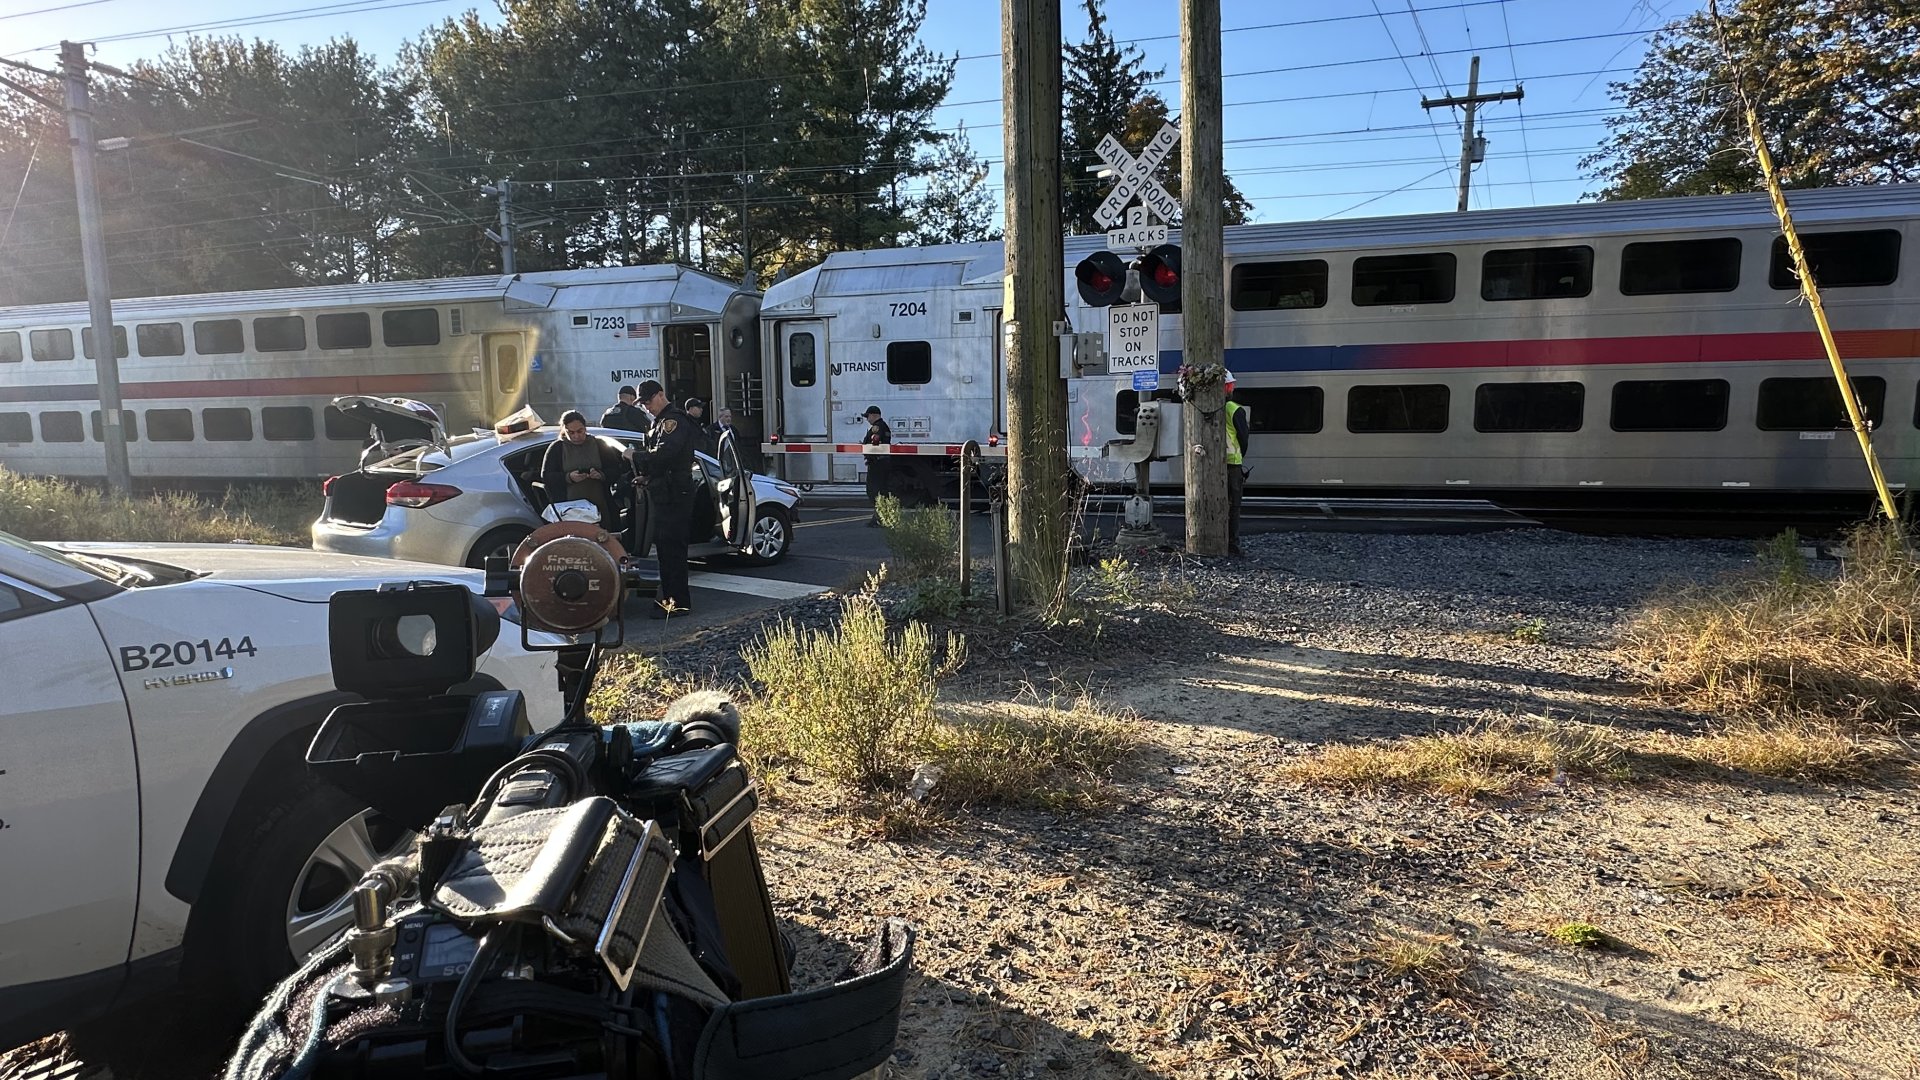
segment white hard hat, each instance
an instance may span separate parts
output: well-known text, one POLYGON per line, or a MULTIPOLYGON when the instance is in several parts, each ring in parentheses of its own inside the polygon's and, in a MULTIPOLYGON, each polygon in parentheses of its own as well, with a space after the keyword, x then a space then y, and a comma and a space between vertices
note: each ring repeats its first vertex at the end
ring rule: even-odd
POLYGON ((1224 377, 1224 383, 1227 385, 1232 385, 1236 382, 1235 377, 1231 370, 1226 370, 1224 377))

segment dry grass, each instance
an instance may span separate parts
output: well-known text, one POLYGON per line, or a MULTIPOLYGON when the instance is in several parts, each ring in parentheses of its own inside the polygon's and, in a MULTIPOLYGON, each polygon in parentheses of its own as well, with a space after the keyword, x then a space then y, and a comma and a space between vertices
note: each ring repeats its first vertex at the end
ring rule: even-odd
POLYGON ((1670 700, 1706 712, 1746 717, 1811 716, 1843 721, 1904 722, 1920 714, 1920 670, 1915 651, 1915 615, 1920 606, 1920 568, 1898 526, 1879 524, 1857 528, 1848 541, 1851 555, 1836 579, 1817 580, 1806 567, 1790 534, 1763 550, 1762 573, 1752 578, 1679 592, 1651 608, 1628 630, 1627 651, 1657 691, 1670 700))
POLYGON ((1030 690, 1014 702, 946 707, 933 730, 932 759, 942 772, 932 794, 937 802, 961 806, 980 804, 1035 806, 1061 812, 1087 811, 1105 805, 1114 772, 1140 744, 1139 724, 1133 716, 1114 712, 1083 693, 1072 698, 1046 696, 1030 690))
POLYGON ((1758 882, 1728 906, 1733 913, 1754 915, 1794 931, 1815 955, 1827 961, 1832 968, 1888 979, 1910 987, 1920 987, 1920 913, 1892 898, 1821 885, 1801 878, 1785 878, 1766 871, 1758 882))
POLYGON ((121 498, 99 489, 50 478, 27 476, 0 468, 0 531, 35 540, 212 543, 241 541, 285 545, 306 545, 309 541, 309 528, 323 501, 316 487, 309 485, 288 489, 259 486, 231 489, 218 498, 179 493, 121 498))
POLYGON ((1902 756, 1839 726, 1828 722, 1783 719, 1775 721, 1739 720, 1701 736, 1669 736, 1664 743, 1675 762, 1765 778, 1813 782, 1860 780, 1868 777, 1877 767, 1898 760, 1902 756))
POLYGON ((1401 933, 1382 932, 1359 945, 1353 959, 1372 967, 1388 984, 1410 979, 1437 993, 1456 998, 1469 997, 1473 993, 1466 979, 1472 963, 1459 949, 1444 941, 1423 936, 1416 937, 1401 933))
POLYGON ((1484 797, 1508 797, 1536 789, 1557 777, 1624 778, 1628 773, 1628 753, 1610 730, 1588 725, 1541 720, 1511 721, 1489 723, 1463 732, 1441 732, 1385 743, 1328 746, 1282 768, 1283 775, 1304 783, 1363 791, 1393 790, 1446 796, 1464 801, 1484 797))

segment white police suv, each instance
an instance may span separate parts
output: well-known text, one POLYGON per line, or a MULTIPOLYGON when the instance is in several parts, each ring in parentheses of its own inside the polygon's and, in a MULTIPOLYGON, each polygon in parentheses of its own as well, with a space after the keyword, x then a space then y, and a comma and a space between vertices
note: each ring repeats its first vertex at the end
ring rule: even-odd
MULTIPOLYGON (((34 544, 0 533, 0 938, 0 1050, 90 1018, 184 975, 208 977, 238 995, 256 995, 350 919, 349 890, 361 871, 410 840, 403 830, 307 775, 302 757, 316 727, 335 704, 356 699, 335 690, 329 668, 328 599, 335 591, 409 580, 457 582, 479 591, 483 575, 471 570, 249 545, 34 544)), ((537 727, 561 715, 551 654, 526 652, 512 623, 480 660, 477 687, 522 689, 537 727)))

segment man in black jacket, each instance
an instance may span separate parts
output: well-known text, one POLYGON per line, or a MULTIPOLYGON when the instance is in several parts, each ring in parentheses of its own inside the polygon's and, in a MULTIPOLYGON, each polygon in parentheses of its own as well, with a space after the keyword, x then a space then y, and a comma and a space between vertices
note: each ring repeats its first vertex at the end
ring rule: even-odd
POLYGON ((588 434, 584 414, 570 410, 561 417, 563 435, 549 446, 542 460, 541 476, 549 504, 576 499, 591 501, 599 509, 601 525, 612 531, 618 528, 614 495, 629 470, 618 446, 588 434))
POLYGON ((689 529, 695 491, 693 475, 695 449, 702 437, 701 429, 683 409, 670 403, 660 383, 648 380, 639 387, 640 400, 655 420, 639 452, 630 452, 649 504, 648 516, 659 567, 660 585, 658 603, 648 614, 656 619, 691 613, 688 561, 689 529))
POLYGON ((618 402, 604 412, 599 426, 643 433, 651 427, 651 417, 637 405, 637 392, 633 386, 622 385, 618 391, 618 402))
MULTIPOLYGON (((877 500, 881 496, 888 493, 891 463, 885 453, 864 455, 867 467, 866 494, 873 508, 873 515, 868 523, 869 527, 877 527, 880 523, 877 512, 877 500)), ((878 406, 869 406, 864 415, 870 425, 862 440, 864 446, 886 446, 891 444, 891 428, 884 419, 882 411, 878 406)))

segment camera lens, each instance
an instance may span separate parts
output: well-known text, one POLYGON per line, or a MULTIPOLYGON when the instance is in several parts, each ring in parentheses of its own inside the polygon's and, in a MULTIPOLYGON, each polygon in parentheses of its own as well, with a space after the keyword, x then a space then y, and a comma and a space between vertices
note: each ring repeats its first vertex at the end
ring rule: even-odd
POLYGON ((409 614, 378 619, 371 626, 370 652, 373 658, 384 660, 429 657, 437 650, 437 625, 429 614, 409 614))

